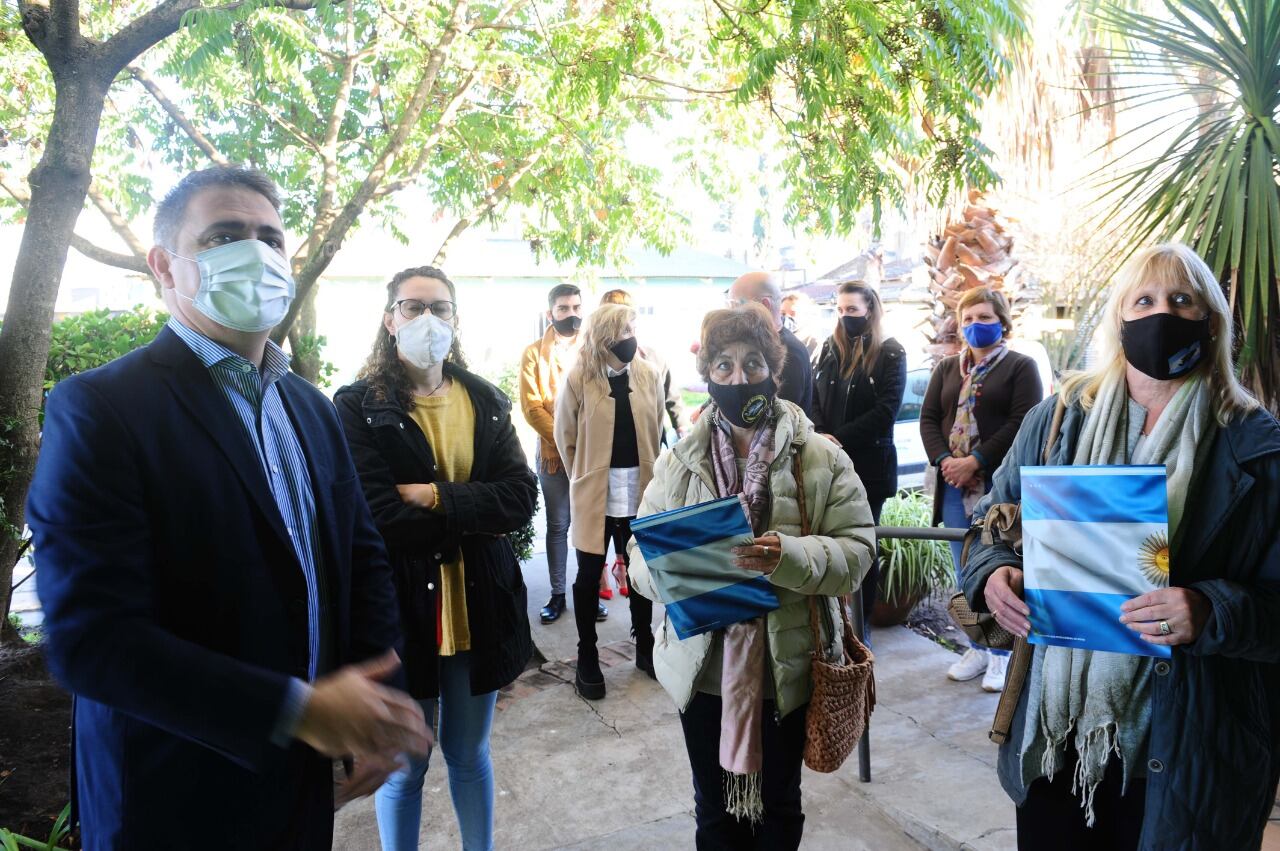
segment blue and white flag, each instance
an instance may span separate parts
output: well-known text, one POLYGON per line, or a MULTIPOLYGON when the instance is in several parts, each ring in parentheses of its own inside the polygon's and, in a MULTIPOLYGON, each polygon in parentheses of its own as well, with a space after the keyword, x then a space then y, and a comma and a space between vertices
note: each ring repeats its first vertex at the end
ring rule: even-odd
POLYGON ((669 620, 681 640, 757 617, 777 608, 779 603, 767 576, 736 567, 731 548, 751 544, 754 538, 743 504, 737 495, 640 518, 631 523, 631 530, 642 553, 669 620))
POLYGON ((1166 469, 1162 466, 1022 466, 1022 515, 1025 599, 1030 610, 1030 643, 1150 656, 1171 656, 1170 647, 1150 644, 1119 620, 1123 602, 1169 584, 1169 556, 1166 469))

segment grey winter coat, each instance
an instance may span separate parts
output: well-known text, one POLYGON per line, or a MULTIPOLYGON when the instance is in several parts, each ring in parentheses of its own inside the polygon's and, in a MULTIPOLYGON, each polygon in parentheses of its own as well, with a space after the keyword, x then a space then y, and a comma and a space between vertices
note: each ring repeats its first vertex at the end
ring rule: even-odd
MULTIPOLYGON (((1193 483, 1186 504, 1186 529, 1171 566, 1171 584, 1198 590, 1212 603, 1212 613, 1197 642, 1175 647, 1171 660, 1156 663, 1146 769, 1147 787, 1141 851, 1212 851, 1259 848, 1280 775, 1280 507, 1280 424, 1266 412, 1256 411, 1217 430, 1207 458, 1193 483)), ((994 477, 993 490, 974 515, 981 516, 988 504, 1020 502, 1020 467, 1040 464, 1057 396, 1040 403, 1027 416, 1008 455, 994 477)), ((963 591, 975 611, 986 611, 983 586, 999 565, 1021 566, 1021 558, 1004 545, 983 546, 979 541, 963 570, 963 591)), ((1018 770, 1028 693, 1024 689, 1012 726, 1012 736, 1000 749, 998 772, 1002 785, 1017 805, 1027 797, 1018 770)), ((1069 407, 1049 462, 1055 465, 1071 464, 1084 416, 1078 405, 1069 407)))

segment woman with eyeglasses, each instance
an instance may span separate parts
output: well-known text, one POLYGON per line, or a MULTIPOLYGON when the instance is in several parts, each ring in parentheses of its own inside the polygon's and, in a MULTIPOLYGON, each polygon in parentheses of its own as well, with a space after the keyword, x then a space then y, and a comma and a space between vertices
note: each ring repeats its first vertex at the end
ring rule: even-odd
MULTIPOLYGON (((635 310, 625 305, 603 304, 587 320, 577 362, 565 378, 557 395, 554 430, 557 447, 569 473, 571 526, 578 567, 573 586, 573 605, 579 640, 575 685, 582 698, 600 700, 607 691, 597 649, 596 599, 610 541, 624 551, 631 537, 630 525, 657 458, 665 408, 660 373, 640 356, 634 330, 635 310)), ((636 667, 653 678, 652 601, 632 589, 628 599, 636 647, 636 667)))
MULTIPOLYGON (((884 311, 876 290, 855 282, 841 283, 836 294, 837 324, 831 336, 823 345, 815 373, 814 429, 839 445, 849 457, 866 490, 868 502, 877 525, 885 502, 898 489, 897 454, 894 444, 894 427, 905 389, 907 368, 905 350, 894 338, 885 338, 881 323, 884 311)), ((863 586, 863 609, 868 615, 874 603, 879 572, 875 558, 863 586)))
MULTIPOLYGON (((511 403, 498 388, 468 371, 457 337, 456 289, 443 272, 431 266, 407 269, 393 277, 372 352, 354 384, 341 388, 334 398, 368 502, 392 563, 404 639, 403 662, 409 693, 421 702, 429 724, 440 709, 436 737, 448 767, 449 784, 464 850, 487 851, 493 847, 493 777, 489 739, 497 691, 520 675, 532 653, 526 591, 518 561, 506 535, 525 526, 535 511, 537 480, 527 464, 510 417, 511 403)), ((375 795, 375 806, 383 850, 417 849, 428 759, 408 758, 375 795)))

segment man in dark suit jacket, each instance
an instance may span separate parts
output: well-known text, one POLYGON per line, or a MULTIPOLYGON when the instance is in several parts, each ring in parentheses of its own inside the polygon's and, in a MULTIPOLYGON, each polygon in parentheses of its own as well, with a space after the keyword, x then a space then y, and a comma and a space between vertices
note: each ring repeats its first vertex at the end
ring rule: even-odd
POLYGON ((54 674, 74 693, 73 754, 76 799, 85 849, 217 848, 328 849, 332 841, 333 757, 355 758, 342 797, 366 794, 379 784, 401 751, 425 753, 431 742, 419 707, 404 694, 379 682, 396 675, 397 609, 384 547, 371 519, 334 408, 318 390, 288 371, 288 357, 266 338, 293 296, 275 187, 262 174, 233 166, 189 174, 160 204, 149 264, 161 282, 172 319, 153 343, 99 369, 65 379, 50 395, 28 513, 38 553, 47 656, 54 674))
POLYGON ((781 340, 788 351, 778 383, 778 397, 795 403, 812 420, 813 383, 812 368, 809 351, 794 333, 783 326, 781 307, 782 293, 768 272, 750 272, 737 278, 728 290, 728 302, 731 307, 754 301, 763 305, 772 315, 781 340))

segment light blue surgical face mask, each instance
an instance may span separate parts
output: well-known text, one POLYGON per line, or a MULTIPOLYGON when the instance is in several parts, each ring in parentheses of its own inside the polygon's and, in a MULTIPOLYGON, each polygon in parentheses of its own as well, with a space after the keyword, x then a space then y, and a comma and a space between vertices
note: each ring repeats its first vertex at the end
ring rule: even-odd
POLYGON ((271 329, 283 319, 295 295, 296 285, 286 259, 259 239, 249 239, 230 243, 200 252, 192 259, 166 249, 173 256, 196 263, 200 274, 200 286, 195 298, 176 293, 191 302, 196 309, 216 323, 238 331, 253 333, 271 329))

